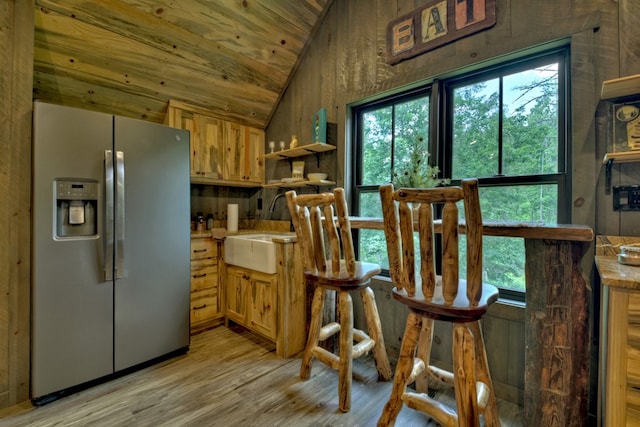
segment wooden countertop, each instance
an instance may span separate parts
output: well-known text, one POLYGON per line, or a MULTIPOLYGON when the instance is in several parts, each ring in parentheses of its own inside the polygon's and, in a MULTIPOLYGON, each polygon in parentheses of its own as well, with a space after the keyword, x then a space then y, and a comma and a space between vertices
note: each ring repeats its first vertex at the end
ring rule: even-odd
MULTIPOLYGON (((591 242, 594 238, 594 232, 589 226, 569 224, 568 225, 558 224, 531 223, 521 222, 483 222, 483 235, 494 236, 517 237, 538 239, 561 240, 591 242)), ((383 220, 379 218, 350 217, 351 227, 355 229, 383 229, 383 220)), ((439 222, 436 220, 435 229, 439 233, 439 222)), ((464 224, 460 224, 460 232, 464 234, 464 224)))
POLYGON ((620 264, 615 256, 608 256, 596 255, 595 260, 601 279, 601 283, 606 286, 612 286, 634 290, 640 290, 640 266, 635 266, 620 264))
POLYGON ((231 236, 251 234, 261 234, 266 233, 278 236, 273 238, 273 241, 279 243, 292 243, 297 241, 297 237, 294 232, 274 231, 270 231, 250 229, 241 229, 234 233, 229 233, 224 229, 212 229, 214 230, 200 231, 202 232, 194 231, 191 232, 191 239, 204 238, 210 238, 222 241, 231 236))

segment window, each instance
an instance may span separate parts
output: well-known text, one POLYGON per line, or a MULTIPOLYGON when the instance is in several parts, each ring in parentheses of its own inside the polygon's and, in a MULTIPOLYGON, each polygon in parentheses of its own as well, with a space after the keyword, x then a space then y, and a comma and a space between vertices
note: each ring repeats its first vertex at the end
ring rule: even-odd
MULTIPOLYGON (((553 51, 436 81, 415 89, 353 108, 354 176, 352 209, 355 216, 381 217, 378 186, 385 182, 397 182, 413 171, 436 165, 440 168, 439 176, 457 184, 465 177, 478 177, 481 200, 484 221, 515 221, 549 223, 570 222, 568 201, 570 193, 567 160, 567 134, 568 48, 553 51)), ((485 236, 484 257, 485 280, 501 288, 501 295, 524 299, 524 239, 485 236)), ((388 268, 384 233, 377 230, 360 230, 356 240, 360 259, 381 264, 383 269, 388 268)))

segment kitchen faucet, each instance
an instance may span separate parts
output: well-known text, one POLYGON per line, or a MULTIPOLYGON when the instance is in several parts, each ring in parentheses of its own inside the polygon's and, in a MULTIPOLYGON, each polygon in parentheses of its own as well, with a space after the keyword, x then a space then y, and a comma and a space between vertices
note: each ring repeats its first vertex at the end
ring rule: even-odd
POLYGON ((276 194, 271 203, 268 209, 270 219, 274 210, 277 200, 285 196, 285 193, 280 193, 276 194))

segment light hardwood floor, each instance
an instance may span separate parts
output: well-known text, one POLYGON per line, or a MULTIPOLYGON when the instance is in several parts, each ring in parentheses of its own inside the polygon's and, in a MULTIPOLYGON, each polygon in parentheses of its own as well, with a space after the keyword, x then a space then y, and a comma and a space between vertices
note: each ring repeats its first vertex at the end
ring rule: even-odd
MULTIPOLYGON (((300 358, 283 359, 276 357, 273 345, 240 328, 219 327, 191 337, 191 347, 188 353, 68 396, 41 407, 33 407, 29 402, 0 411, 0 426, 245 426, 374 426, 390 393, 391 382, 378 382, 375 369, 371 363, 355 363, 354 373, 357 377, 353 382, 351 412, 344 414, 339 412, 337 406, 337 373, 320 363, 314 363, 311 377, 307 382, 299 379, 300 358)), ((499 410, 504 426, 522 426, 520 407, 500 401, 499 410)), ((424 415, 403 407, 396 426, 412 426, 435 425, 424 415)))

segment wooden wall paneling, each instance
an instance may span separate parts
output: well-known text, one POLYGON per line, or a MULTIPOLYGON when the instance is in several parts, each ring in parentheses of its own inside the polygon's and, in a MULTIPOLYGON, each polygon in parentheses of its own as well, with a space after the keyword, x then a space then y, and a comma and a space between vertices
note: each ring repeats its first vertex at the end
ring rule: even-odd
POLYGON ((489 313, 483 317, 482 325, 488 362, 492 379, 497 395, 504 399, 522 406, 524 390, 524 354, 523 349, 525 348, 522 309, 514 309, 506 305, 494 304, 495 309, 490 309, 489 313), (504 312, 520 313, 520 316, 505 316, 504 312))
MULTIPOLYGON (((423 5, 430 3, 430 0, 398 0, 389 2, 397 8, 395 12, 389 19, 389 21, 402 15, 406 14, 410 12, 414 9, 423 5)), ((383 0, 378 0, 377 3, 385 2, 383 0)), ((379 3, 377 6, 379 7, 379 3)))
MULTIPOLYGON (((202 105, 207 103, 226 104, 223 98, 216 98, 216 94, 232 91, 236 92, 239 98, 250 99, 251 108, 261 116, 266 115, 277 94, 267 88, 257 88, 240 82, 241 77, 229 76, 225 80, 222 75, 215 82, 216 90, 205 94, 197 88, 211 80, 211 64, 203 61, 180 57, 143 43, 132 33, 117 34, 117 27, 105 29, 53 11, 45 12, 36 7, 36 20, 60 36, 54 37, 49 33, 45 41, 36 33, 36 57, 46 56, 59 68, 58 73, 64 75, 67 79, 81 82, 89 75, 94 86, 86 90, 82 87, 78 88, 78 99, 73 98, 73 93, 65 89, 64 100, 67 105, 77 106, 89 95, 101 94, 102 90, 112 89, 108 103, 100 104, 101 111, 123 115, 127 113, 119 108, 131 102, 131 97, 143 97, 157 100, 163 108, 150 118, 162 123, 159 118, 164 112, 167 98, 158 94, 166 94, 170 98, 182 99, 187 93, 191 102, 202 105), (118 62, 110 60, 113 54, 123 58, 118 62), (58 46, 64 46, 63 54, 58 46), (117 63, 126 65, 118 68, 117 63)), ((261 127, 262 123, 249 114, 238 113, 238 106, 229 105, 225 119, 261 127)), ((35 83, 36 94, 44 87, 49 87, 43 75, 51 72, 36 60, 35 69, 40 72, 40 80, 35 83)), ((141 118, 154 114, 150 111, 140 111, 132 117, 141 118)), ((72 88, 81 83, 67 82, 63 87, 72 88)), ((56 76, 46 76, 50 79, 56 76)))
POLYGON ((37 82, 32 93, 34 98, 44 100, 48 102, 71 106, 71 104, 85 108, 93 108, 97 111, 151 121, 162 124, 168 102, 159 100, 149 102, 150 110, 141 111, 136 108, 135 104, 126 102, 127 99, 131 99, 132 95, 125 93, 115 87, 98 87, 95 82, 89 83, 74 81, 70 76, 53 75, 36 69, 33 74, 37 82), (66 86, 64 94, 58 90, 58 84, 66 86), (49 90, 53 87, 57 88, 55 91, 49 90))
POLYGON ((375 18, 376 36, 375 42, 373 49, 376 55, 376 74, 375 83, 381 82, 386 80, 394 75, 394 67, 386 63, 387 31, 388 22, 391 21, 397 9, 395 2, 382 0, 378 0, 376 4, 376 14, 375 18))
MULTIPOLYGON (((640 212, 636 211, 620 211, 620 224, 619 235, 640 236, 640 212)), ((640 167, 638 170, 630 171, 630 178, 624 182, 624 185, 640 185, 640 167)))
MULTIPOLYGON (((341 98, 350 91, 349 80, 349 74, 353 71, 350 69, 349 52, 348 47, 350 40, 350 33, 358 30, 359 26, 353 27, 348 20, 349 6, 350 2, 336 0, 331 8, 332 10, 327 14, 327 18, 331 17, 335 20, 335 24, 333 23, 329 24, 325 19, 324 25, 335 25, 336 29, 335 40, 335 53, 336 63, 335 67, 336 77, 335 83, 326 88, 333 91, 341 98)), ((359 17, 358 22, 368 22, 364 17, 359 17)), ((316 48, 314 43, 313 48, 316 48)))
MULTIPOLYGON (((638 42, 638 28, 640 28, 640 16, 637 3, 632 0, 623 0, 619 2, 619 31, 618 31, 620 43, 619 60, 620 77, 637 74, 640 74, 640 50, 638 42)), ((632 211, 630 212, 619 212, 620 224, 619 235, 640 235, 640 213, 632 211)), ((640 162, 617 166, 620 171, 620 181, 619 185, 640 185, 640 162)))
MULTIPOLYGON (((600 101, 595 114, 596 131, 595 148, 595 167, 597 179, 596 191, 593 197, 595 204, 596 224, 595 229, 598 234, 609 235, 618 235, 620 231, 620 213, 613 211, 613 198, 612 194, 606 194, 605 183, 605 165, 602 164, 602 159, 612 143, 611 121, 612 119, 612 103, 608 101, 600 101)), ((628 167, 629 165, 614 164, 612 168, 611 185, 620 185, 620 172, 622 167, 628 167)))
POLYGON ((25 1, 7 1, 0 3, 0 44, 6 64, 0 83, 0 118, 3 125, 0 130, 0 232, 0 321, 0 407, 5 407, 29 399, 30 287, 30 230, 31 146, 31 93, 33 70, 33 3, 25 1))
MULTIPOLYGON (((523 375, 525 363, 525 352, 521 349, 526 348, 525 339, 525 327, 524 320, 520 321, 512 320, 509 322, 508 337, 508 353, 510 356, 508 366, 508 376, 505 382, 512 392, 509 396, 515 398, 514 400, 508 399, 522 407, 524 400, 525 376, 523 375)), ((522 310, 517 310, 519 313, 524 314, 522 310)))
MULTIPOLYGON (((100 93, 99 75, 106 74, 102 81, 107 89, 114 87, 131 95, 128 104, 135 104, 136 118, 148 113, 148 117, 158 117, 163 113, 155 105, 155 101, 173 98, 186 99, 215 111, 220 118, 262 128, 271 117, 274 107, 309 38, 325 13, 327 1, 310 0, 296 3, 242 2, 207 4, 193 0, 187 0, 179 4, 165 0, 151 3, 145 0, 122 2, 107 5, 97 0, 78 2, 70 0, 38 0, 36 38, 48 51, 36 51, 40 71, 54 75, 69 74, 75 78, 48 90, 50 79, 35 83, 43 93, 52 93, 58 86, 65 93, 74 87, 75 79, 95 82, 94 93, 100 93), (73 62, 55 62, 53 71, 48 52, 67 52, 62 56, 76 56, 73 62), (77 39, 77 28, 89 28, 99 38, 83 37, 80 43, 69 43, 66 39, 77 39), (93 73, 77 73, 77 69, 94 63, 93 73), (104 64, 103 57, 127 59, 104 64), (140 58, 130 55, 130 46, 135 46, 140 58), (102 40, 105 32, 112 43, 105 45, 102 40), (92 48, 95 42, 102 43, 102 49, 92 48), (71 37, 59 36, 69 30, 71 37), (163 79, 158 79, 157 72, 164 73, 163 79), (176 94, 184 85, 189 89, 176 94), (51 34, 41 29, 48 29, 53 25, 51 34), (56 28, 66 30, 57 34, 56 28), (147 66, 140 67, 139 59, 147 66), (55 27, 62 22, 64 27, 55 27), (114 73, 118 78, 109 77, 114 73)), ((79 106, 93 105, 82 98, 65 98, 66 105, 79 106)), ((114 108, 122 102, 116 98, 99 105, 114 108)))
POLYGON ((526 347, 525 340, 524 310, 520 305, 508 304, 493 304, 490 308, 488 313, 483 319, 483 328, 485 332, 485 340, 490 340, 492 346, 486 345, 487 352, 492 378, 500 373, 502 376, 499 382, 493 381, 497 393, 505 400, 516 403, 522 408, 524 400, 524 373, 525 359, 523 351, 526 347), (491 329, 487 323, 489 319, 498 327, 491 329))
MULTIPOLYGON (((1 126, 0 131, 0 149, 4 153, 0 158, 0 220, 0 260, 1 264, 0 271, 0 316, 0 334, 4 339, 0 340, 0 407, 8 407, 9 397, 9 340, 11 327, 10 322, 10 310, 9 289, 12 284, 10 252, 12 243, 10 228, 11 208, 17 202, 10 198, 11 181, 15 176, 10 175, 13 162, 20 152, 20 145, 10 146, 9 142, 13 140, 10 126, 1 126)), ((0 33, 0 48, 8 54, 6 58, 12 62, 14 49, 14 31, 10 30, 15 27, 14 18, 15 2, 1 2, 0 7, 0 27, 9 29, 0 33)), ((13 79, 14 73, 10 73, 7 78, 0 79, 0 91, 3 101, 0 105, 1 118, 3 123, 9 123, 13 119, 9 105, 13 99, 9 96, 13 91, 13 79)), ((13 68, 7 67, 7 71, 13 68)))
POLYGON ((601 161, 594 157, 596 142, 594 120, 599 98, 599 88, 596 82, 596 76, 594 52, 595 35, 591 28, 571 36, 571 90, 570 94, 571 104, 571 135, 569 140, 572 166, 572 189, 571 222, 595 227, 595 205, 596 199, 592 196, 597 184, 597 171, 601 161))
POLYGON ((372 87, 375 83, 377 74, 376 69, 377 61, 376 54, 377 26, 375 10, 371 12, 369 2, 348 2, 349 6, 348 13, 348 19, 352 27, 350 32, 349 30, 348 56, 350 63, 349 67, 352 71, 348 73, 350 87, 372 87), (368 20, 362 20, 361 16, 369 16, 368 20))
POLYGON ((638 3, 634 0, 619 0, 619 22, 620 58, 620 77, 637 74, 640 74, 640 49, 638 41, 638 28, 640 28, 640 14, 638 11, 638 3))
MULTIPOLYGON (((611 146, 612 136, 610 125, 612 119, 611 102, 600 100, 595 114, 596 122, 596 160, 595 167, 597 179, 596 192, 592 199, 595 199, 596 225, 595 229, 598 234, 613 235, 619 235, 621 227, 621 213, 613 211, 612 194, 605 194, 605 167, 602 163, 603 156, 611 146)), ((621 10, 620 6, 609 13, 600 13, 600 25, 594 35, 594 56, 596 84, 601 86, 601 81, 621 77, 620 56, 622 40, 619 33, 619 15, 621 10)), ((627 168, 632 165, 614 165, 612 172, 612 185, 620 185, 621 168, 627 168)), ((607 10, 606 0, 598 0, 601 10, 607 10)), ((637 9, 628 13, 638 14, 637 9)))
MULTIPOLYGON (((9 198, 10 180, 12 178, 9 174, 13 158, 19 151, 19 146, 9 147, 9 141, 12 141, 11 128, 3 125, 0 129, 0 149, 4 154, 0 158, 0 209, 0 267, 0 295, 4 296, 0 300, 0 333, 3 338, 0 342, 0 407, 8 407, 9 383, 8 375, 9 367, 9 343, 10 331, 9 318, 10 303, 7 297, 9 289, 11 276, 10 260, 11 244, 9 222, 11 216, 10 209, 14 202, 9 198)), ((0 105, 0 112, 3 123, 8 123, 11 118, 11 110, 8 108, 12 99, 6 95, 11 93, 12 80, 3 78, 0 82, 0 92, 3 101, 0 105)), ((14 2, 1 2, 0 7, 0 28, 14 29, 14 2)), ((3 51, 8 52, 7 59, 13 59, 12 53, 14 49, 13 31, 2 31, 0 35, 0 47, 3 51)), ((14 76, 11 72, 8 77, 14 76)), ((12 70, 8 66, 6 70, 12 70)))

